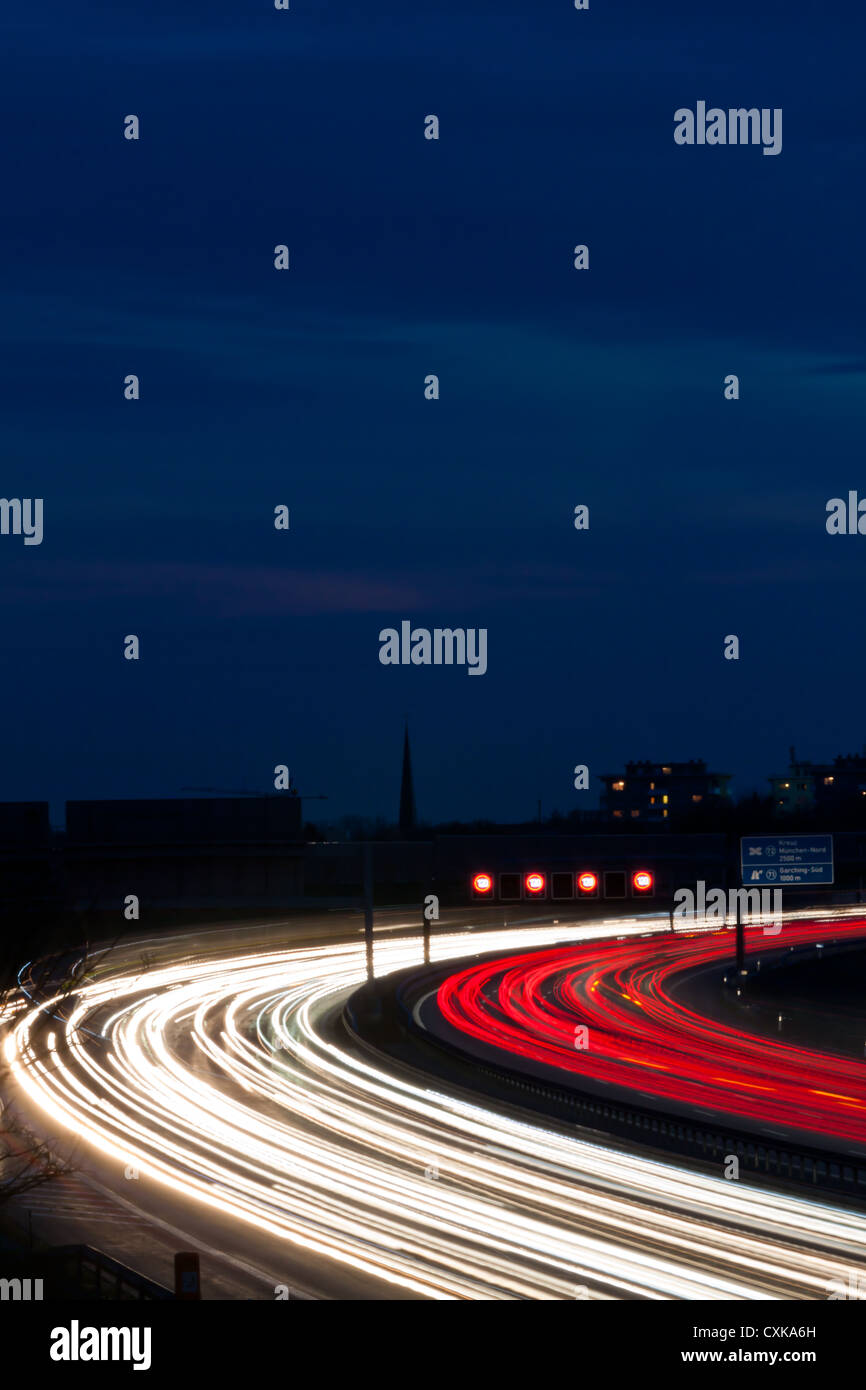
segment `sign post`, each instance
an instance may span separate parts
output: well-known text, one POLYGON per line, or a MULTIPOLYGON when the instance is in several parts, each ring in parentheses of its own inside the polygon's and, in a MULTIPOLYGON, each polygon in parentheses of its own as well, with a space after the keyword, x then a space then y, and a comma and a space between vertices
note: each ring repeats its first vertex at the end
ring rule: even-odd
POLYGON ((374 977, 373 934, 374 915, 373 894, 373 852, 371 843, 365 842, 363 849, 363 896, 364 930, 367 980, 371 981, 374 977))
POLYGON ((201 1299, 200 1275, 200 1260, 197 1252, 184 1252, 175 1254, 174 1261, 175 1283, 175 1299, 179 1301, 197 1301, 201 1299))

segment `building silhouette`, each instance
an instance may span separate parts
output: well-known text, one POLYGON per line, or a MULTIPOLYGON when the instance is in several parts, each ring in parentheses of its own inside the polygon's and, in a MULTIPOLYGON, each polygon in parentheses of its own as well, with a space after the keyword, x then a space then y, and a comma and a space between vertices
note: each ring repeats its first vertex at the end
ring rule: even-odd
POLYGON ((866 802, 866 751, 861 754, 837 755, 831 763, 815 763, 797 758, 795 750, 792 746, 789 751, 789 764, 787 772, 770 776, 774 813, 780 816, 798 812, 824 811, 851 812, 866 802))
POLYGON ((657 763, 650 761, 627 762, 624 773, 601 775, 604 786, 600 799, 600 810, 603 819, 619 820, 623 819, 662 822, 670 817, 730 803, 729 783, 732 775, 708 771, 706 761, 693 759, 686 762, 657 763))

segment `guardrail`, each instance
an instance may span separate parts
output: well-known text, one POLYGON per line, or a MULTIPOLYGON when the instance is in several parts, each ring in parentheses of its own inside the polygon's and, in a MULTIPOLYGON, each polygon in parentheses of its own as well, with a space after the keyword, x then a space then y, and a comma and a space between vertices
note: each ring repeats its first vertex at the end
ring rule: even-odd
POLYGON ((416 968, 362 986, 343 1008, 344 1025, 367 1045, 470 1090, 478 1091, 478 1076, 486 1078, 485 1096, 535 1109, 549 1117, 718 1165, 727 1155, 736 1155, 744 1171, 866 1200, 866 1152, 860 1162, 850 1155, 736 1130, 729 1126, 704 1123, 660 1109, 650 1109, 622 1099, 590 1094, 477 1058, 446 1040, 432 1035, 414 1019, 414 1004, 444 970, 441 965, 421 972, 416 968))
POLYGON ((4 1278, 23 1277, 30 1281, 39 1280, 44 1289, 42 1297, 52 1300, 121 1301, 160 1301, 174 1299, 173 1291, 148 1278, 94 1247, 82 1244, 73 1244, 24 1253, 19 1250, 3 1248, 0 1257, 4 1278))

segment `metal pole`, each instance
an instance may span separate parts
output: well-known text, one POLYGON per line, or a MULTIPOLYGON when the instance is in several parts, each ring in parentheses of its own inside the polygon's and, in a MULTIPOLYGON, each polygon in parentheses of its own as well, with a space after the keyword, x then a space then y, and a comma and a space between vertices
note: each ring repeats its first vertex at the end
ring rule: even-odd
POLYGON ((736 964, 738 974, 744 972, 745 968, 744 933, 744 925, 742 919, 741 901, 738 893, 736 905, 736 964))
POLYGON ((364 928, 367 980, 371 981, 374 977, 373 950, 373 881, 372 846, 368 841, 364 846, 363 887, 364 919, 364 928))
MULTIPOLYGON (((423 957, 425 966, 430 964, 431 929, 426 906, 423 913, 423 957)), ((436 895, 436 843, 434 839, 431 849, 430 893, 436 895)))

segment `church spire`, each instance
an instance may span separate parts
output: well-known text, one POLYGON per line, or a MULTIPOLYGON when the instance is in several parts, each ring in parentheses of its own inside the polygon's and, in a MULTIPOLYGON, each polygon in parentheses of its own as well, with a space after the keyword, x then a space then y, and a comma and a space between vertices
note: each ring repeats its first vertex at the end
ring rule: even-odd
POLYGON ((399 816, 399 827, 402 832, 415 830, 416 816, 408 727, 408 720, 404 728, 404 738, 399 816))

